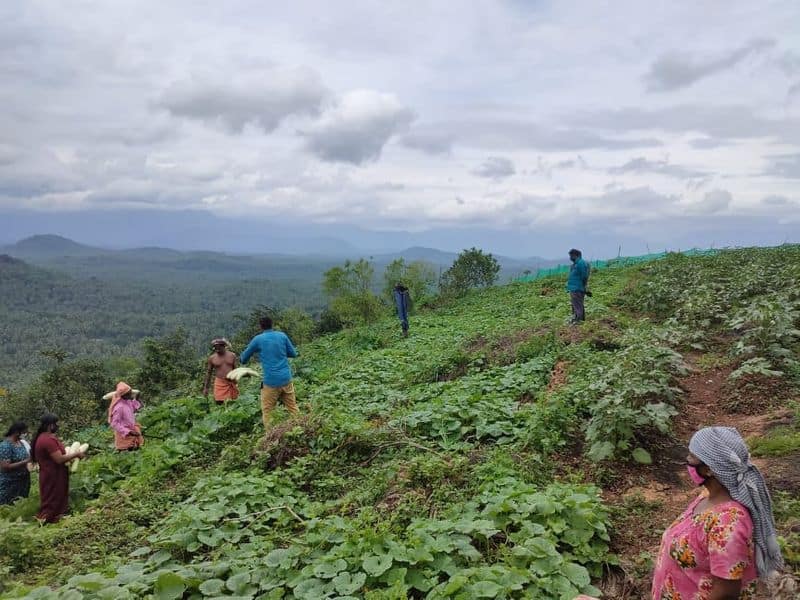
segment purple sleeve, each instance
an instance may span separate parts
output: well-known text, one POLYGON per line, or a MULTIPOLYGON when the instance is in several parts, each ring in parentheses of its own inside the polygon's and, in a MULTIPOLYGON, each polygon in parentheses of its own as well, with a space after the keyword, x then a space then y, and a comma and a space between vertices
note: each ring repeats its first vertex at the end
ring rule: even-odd
POLYGON ((119 402, 114 408, 112 412, 110 424, 112 428, 123 436, 127 436, 132 430, 132 426, 131 419, 128 418, 128 407, 121 402, 119 402))

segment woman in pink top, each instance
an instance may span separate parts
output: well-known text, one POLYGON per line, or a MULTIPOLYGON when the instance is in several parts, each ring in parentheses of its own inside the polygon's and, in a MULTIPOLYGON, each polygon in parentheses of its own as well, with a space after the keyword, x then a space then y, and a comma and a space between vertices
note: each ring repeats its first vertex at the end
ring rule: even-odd
POLYGON ((705 487, 704 494, 692 501, 687 508, 664 532, 655 566, 651 592, 651 600, 738 600, 755 598, 757 577, 766 577, 781 568, 783 563, 776 536, 770 496, 761 473, 750 461, 748 449, 737 430, 727 427, 709 427, 696 432, 690 442, 686 465, 689 476, 696 485, 705 487))
POLYGON ((664 533, 655 568, 651 595, 654 600, 728 600, 754 598, 757 578, 767 576, 781 568, 783 563, 776 536, 771 499, 762 475, 752 463, 745 443, 736 429, 728 427, 707 427, 696 432, 690 441, 687 459, 687 472, 694 483, 705 488, 706 493, 694 500, 684 512, 664 533))
POLYGON ((140 402, 134 398, 131 386, 124 382, 119 382, 112 398, 108 413, 108 422, 114 431, 115 447, 118 451, 137 450, 143 445, 143 439, 141 428, 135 419, 135 413, 141 406, 140 402))

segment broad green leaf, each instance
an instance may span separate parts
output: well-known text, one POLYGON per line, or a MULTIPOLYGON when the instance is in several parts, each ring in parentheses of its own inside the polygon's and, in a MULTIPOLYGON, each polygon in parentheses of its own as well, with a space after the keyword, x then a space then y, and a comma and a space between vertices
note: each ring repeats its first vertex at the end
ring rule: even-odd
POLYGON ((315 578, 310 578, 301 582, 294 588, 293 592, 296 597, 305 600, 318 600, 321 598, 325 597, 325 582, 315 578))
POLYGON ((323 562, 314 566, 314 572, 315 576, 324 579, 332 579, 339 573, 343 571, 347 568, 347 562, 342 559, 338 559, 332 562, 323 562))
POLYGON ((96 594, 100 600, 127 600, 132 597, 131 592, 119 586, 110 586, 97 591, 96 594))
POLYGON ((637 463, 648 465, 653 463, 652 458, 648 451, 640 447, 638 447, 632 452, 632 456, 637 463))
POLYGON ((470 586, 470 590, 475 597, 482 598, 495 598, 501 592, 503 588, 495 582, 487 581, 480 581, 470 586))
POLYGON ((565 563, 562 567, 562 572, 576 587, 581 588, 590 584, 590 577, 588 572, 585 567, 575 563, 565 563))
POLYGON ((590 459, 597 462, 607 459, 613 456, 615 449, 614 444, 608 441, 603 442, 597 442, 592 445, 588 453, 590 459))
POLYGON ((360 572, 352 575, 348 572, 343 572, 336 576, 332 581, 335 589, 340 594, 345 595, 349 595, 355 592, 363 586, 366 580, 366 575, 360 572))
POLYGON ((158 576, 154 588, 154 598, 157 600, 174 600, 182 598, 183 594, 186 589, 186 585, 183 579, 175 573, 165 572, 158 576))
POLYGON ((251 577, 249 573, 239 573, 232 576, 226 581, 225 585, 227 588, 229 590, 236 593, 240 593, 246 585, 250 583, 251 577))
POLYGON ((365 572, 374 577, 380 576, 390 568, 393 562, 392 556, 384 554, 379 556, 370 556, 364 559, 362 566, 365 572))
POLYGON ((71 585, 83 590, 90 591, 96 591, 106 586, 110 583, 104 576, 97 574, 90 574, 71 577, 68 582, 71 585))
POLYGON ((219 595, 222 591, 225 585, 224 581, 220 579, 209 579, 200 584, 199 589, 200 592, 207 596, 212 596, 219 595))

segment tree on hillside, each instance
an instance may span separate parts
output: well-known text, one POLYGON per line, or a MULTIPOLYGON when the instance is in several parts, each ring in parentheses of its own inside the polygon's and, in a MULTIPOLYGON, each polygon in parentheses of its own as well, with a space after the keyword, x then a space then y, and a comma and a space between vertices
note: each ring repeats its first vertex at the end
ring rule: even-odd
POLYGON ((131 384, 139 389, 149 397, 158 395, 164 392, 178 389, 183 385, 201 376, 201 364, 195 357, 197 352, 189 345, 187 331, 179 327, 170 334, 158 339, 148 338, 143 341, 143 360, 140 368, 131 384))
POLYGON ((440 289, 444 295, 453 296, 458 296, 463 294, 471 288, 492 286, 496 281, 500 270, 500 265, 493 255, 474 247, 470 249, 462 251, 449 269, 442 274, 440 281, 440 289))
POLYGON ((391 262, 384 271, 384 280, 383 295, 393 306, 394 302, 392 291, 397 282, 401 282, 408 288, 412 301, 416 304, 423 302, 431 293, 436 281, 436 273, 431 265, 423 261, 413 261, 407 264, 403 258, 398 258, 391 262))
POLYGON ((0 421, 5 425, 17 419, 25 420, 32 430, 38 426, 39 419, 46 411, 58 415, 65 430, 72 430, 104 422, 104 418, 107 405, 101 397, 113 388, 114 380, 105 365, 95 360, 69 360, 66 352, 53 353, 49 351, 41 353, 54 360, 55 364, 42 373, 38 378, 21 390, 9 392, 0 405, 0 421))
POLYGON ((239 329, 230 339, 234 350, 238 355, 242 352, 253 337, 261 332, 260 319, 265 316, 268 316, 277 322, 279 311, 273 307, 265 304, 260 304, 253 307, 247 315, 236 315, 236 319, 242 324, 239 329))
POLYGON ((323 290, 330 300, 329 310, 339 317, 344 325, 351 325, 372 322, 380 315, 381 309, 380 301, 373 292, 374 268, 371 262, 361 258, 358 262, 346 261, 343 266, 334 267, 325 272, 323 278, 323 290))
POLYGON ((290 307, 280 311, 277 321, 277 327, 288 335, 291 340, 296 344, 302 344, 312 340, 316 329, 316 324, 310 315, 299 307, 290 307))
POLYGON ((254 307, 248 315, 237 315, 236 317, 242 324, 241 328, 235 333, 231 340, 235 353, 240 354, 255 335, 261 333, 260 319, 265 316, 272 318, 276 328, 286 333, 295 344, 302 344, 313 339, 316 328, 316 324, 310 315, 302 309, 297 307, 292 307, 280 310, 264 304, 260 304, 254 307))

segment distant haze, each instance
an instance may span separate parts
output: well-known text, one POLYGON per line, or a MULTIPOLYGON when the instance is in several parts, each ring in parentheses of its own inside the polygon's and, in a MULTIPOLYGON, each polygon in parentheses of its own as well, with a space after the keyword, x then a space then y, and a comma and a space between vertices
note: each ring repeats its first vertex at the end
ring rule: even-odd
POLYGON ((275 253, 300 256, 319 255, 335 258, 349 258, 399 252, 417 246, 453 253, 474 246, 493 253, 521 259, 538 257, 565 262, 568 248, 577 247, 593 258, 643 254, 653 251, 744 245, 777 245, 787 241, 799 241, 797 227, 776 225, 769 219, 726 218, 705 222, 688 219, 666 226, 638 224, 615 230, 592 226, 591 222, 576 222, 574 229, 554 227, 535 231, 498 230, 487 227, 438 228, 419 232, 389 231, 372 231, 352 226, 335 226, 264 219, 221 218, 202 211, 145 211, 105 211, 56 213, 24 211, 0 212, 3 227, 0 236, 0 244, 10 244, 33 235, 56 234, 83 244, 105 248, 138 248, 152 246, 182 250, 205 250, 243 254, 275 253))

